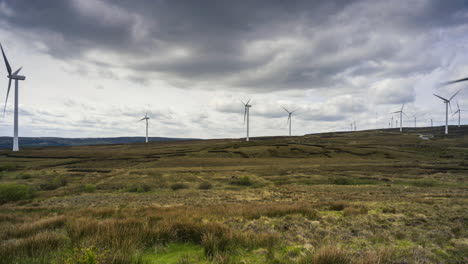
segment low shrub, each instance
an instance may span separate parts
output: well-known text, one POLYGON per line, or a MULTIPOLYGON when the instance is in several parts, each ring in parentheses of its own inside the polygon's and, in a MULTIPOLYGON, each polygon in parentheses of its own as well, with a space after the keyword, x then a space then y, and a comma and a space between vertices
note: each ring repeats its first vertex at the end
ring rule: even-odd
POLYGON ((170 187, 172 190, 187 189, 188 189, 188 185, 184 183, 175 183, 170 186, 170 187))
POLYGON ((0 171, 12 171, 16 170, 17 166, 15 164, 9 163, 5 163, 7 164, 0 165, 0 171))
POLYGON ((341 177, 337 177, 339 178, 333 178, 331 181, 332 184, 337 185, 352 185, 353 183, 354 182, 350 179, 345 178, 341 177))
POLYGON ((78 188, 80 192, 95 192, 96 190, 96 185, 88 183, 89 184, 80 185, 78 188))
POLYGON ((396 209, 392 207, 386 207, 382 209, 382 213, 393 214, 397 213, 396 212, 396 209))
POLYGON ((83 187, 83 191, 85 192, 89 192, 89 193, 97 191, 96 190, 96 186, 92 184, 85 184, 83 187))
POLYGON ((249 176, 243 176, 239 178, 235 178, 231 180, 230 184, 235 185, 247 186, 251 186, 253 183, 249 176))
POLYGON ((26 173, 21 173, 17 175, 16 178, 17 179, 30 179, 32 176, 30 174, 26 173))
POLYGON ((329 206, 329 210, 334 211, 341 211, 345 209, 346 205, 345 203, 341 203, 335 202, 337 203, 331 203, 329 206))
POLYGON ((29 186, 21 184, 17 184, 9 183, 7 184, 0 184, 0 204, 12 201, 16 201, 30 199, 34 196, 34 191, 29 186))
POLYGON ((213 187, 211 183, 207 182, 203 182, 199 184, 198 189, 204 190, 211 189, 213 187))
POLYGON ((140 193, 149 192, 151 189, 152 188, 148 185, 144 183, 140 183, 138 184, 130 185, 126 187, 125 191, 130 192, 136 192, 140 193))
POLYGON ((68 182, 66 177, 60 175, 55 177, 51 180, 51 181, 40 184, 40 186, 39 186, 41 190, 54 190, 67 185, 68 182))

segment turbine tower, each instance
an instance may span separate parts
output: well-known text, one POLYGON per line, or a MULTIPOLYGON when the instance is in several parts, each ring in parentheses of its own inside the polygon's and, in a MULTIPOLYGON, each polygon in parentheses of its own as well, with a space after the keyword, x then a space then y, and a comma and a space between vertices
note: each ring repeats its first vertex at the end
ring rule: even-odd
POLYGON ((14 115, 14 128, 13 147, 13 151, 19 151, 18 134, 18 100, 19 92, 18 81, 23 80, 25 80, 25 76, 18 75, 19 71, 20 72, 22 68, 21 66, 19 69, 12 73, 12 70, 4 51, 2 46, 0 43, 0 46, 5 64, 7 69, 9 82, 8 84, 8 88, 5 102, 4 113, 5 114, 8 97, 10 91, 11 85, 12 80, 15 80, 15 92, 14 115))
MULTIPOLYGON (((399 113, 400 115, 400 132, 402 132, 402 118, 404 113, 405 117, 407 115, 403 112, 404 104, 403 104, 400 110, 401 111, 396 111, 391 113, 399 113)), ((398 120, 397 120, 396 125, 397 127, 397 124, 398 120)))
POLYGON ((282 106, 284 110, 288 113, 288 117, 287 124, 289 124, 289 136, 291 136, 291 132, 292 118, 291 118, 293 113, 298 110, 291 111, 287 110, 284 106, 282 106))
POLYGON ((138 121, 146 120, 146 143, 148 143, 148 121, 150 118, 148 117, 148 113, 146 113, 144 118, 143 118, 138 121))
POLYGON ((244 125, 245 123, 247 124, 246 129, 246 141, 249 141, 249 108, 253 106, 249 104, 251 97, 247 102, 247 103, 242 102, 244 106, 244 125))
POLYGON ((464 111, 466 111, 461 109, 460 108, 458 102, 457 103, 457 111, 456 111, 452 114, 454 115, 458 113, 458 127, 462 126, 461 125, 461 112, 464 111))
MULTIPOLYGON (((435 94, 432 94, 435 96, 443 100, 446 105, 446 119, 445 130, 445 134, 448 134, 448 112, 449 106, 451 111, 451 107, 450 103, 453 98, 461 91, 461 89, 458 91, 449 98, 451 99, 447 99, 435 94)), ((454 82, 458 82, 456 81, 451 82, 453 83, 454 82)), ((461 80, 457 80, 459 81, 461 80)))

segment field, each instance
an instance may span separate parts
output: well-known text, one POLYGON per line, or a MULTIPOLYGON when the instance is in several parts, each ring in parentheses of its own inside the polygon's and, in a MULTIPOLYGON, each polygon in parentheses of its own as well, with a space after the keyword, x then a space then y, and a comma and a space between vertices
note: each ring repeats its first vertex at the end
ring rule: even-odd
POLYGON ((318 134, 295 137, 256 138, 249 142, 235 139, 158 142, 142 144, 28 148, 20 152, 0 150, 0 263, 214 263, 415 263, 468 263, 468 125, 461 128, 450 127, 450 136, 443 135, 441 128, 406 129, 403 134, 391 129, 375 131, 318 134))

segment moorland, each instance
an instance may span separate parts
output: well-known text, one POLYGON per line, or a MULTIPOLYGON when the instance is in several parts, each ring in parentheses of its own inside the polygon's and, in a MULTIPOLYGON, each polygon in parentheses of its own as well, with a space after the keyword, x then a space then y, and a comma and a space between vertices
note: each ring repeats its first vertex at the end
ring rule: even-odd
POLYGON ((25 148, 18 153, 0 149, 0 263, 201 263, 444 263, 468 263, 468 126, 452 126, 449 135, 443 135, 441 127, 405 129, 403 133, 392 129, 316 134, 294 137, 276 137, 254 138, 248 142, 238 139, 223 139, 64 147, 43 147, 25 148))

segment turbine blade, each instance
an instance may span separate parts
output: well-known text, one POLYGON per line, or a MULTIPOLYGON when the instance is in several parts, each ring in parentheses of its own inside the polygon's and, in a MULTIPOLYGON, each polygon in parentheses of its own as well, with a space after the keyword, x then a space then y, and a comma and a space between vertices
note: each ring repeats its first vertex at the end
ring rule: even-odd
POLYGON ((461 89, 455 93, 452 97, 450 97, 449 101, 450 101, 463 89, 461 89))
POLYGON ((247 101, 247 104, 249 104, 249 102, 250 102, 252 98, 248 98, 250 99, 247 101))
POLYGON ((433 95, 445 101, 450 101, 438 95, 434 94, 433 95))
POLYGON ((449 100, 448 102, 451 114, 452 113, 453 113, 451 106, 451 104, 449 100))
POLYGON ((408 115, 404 112, 402 111, 403 114, 409 119, 408 115))
POLYGON ((468 80, 468 78, 461 78, 463 79, 454 80, 452 81, 444 82, 440 85, 444 85, 443 86, 459 82, 466 81, 468 80))
POLYGON ((21 66, 20 68, 13 73, 13 75, 17 75, 19 73, 23 67, 21 66))
POLYGON ((8 88, 5 102, 4 111, 3 115, 5 115, 7 103, 10 90, 11 86, 11 83, 12 79, 9 79, 8 88))
POLYGON ((288 115, 287 123, 288 125, 291 119, 291 115, 288 115))
POLYGON ((11 75, 12 69, 11 71, 11 67, 4 52, 2 45, 0 43, 0 46, 4 60, 7 70, 9 75, 11 75))
POLYGON ((289 113, 289 112, 283 105, 282 107, 285 111, 289 113))
POLYGON ((243 105, 245 106, 247 104, 242 100, 240 100, 243 105))

